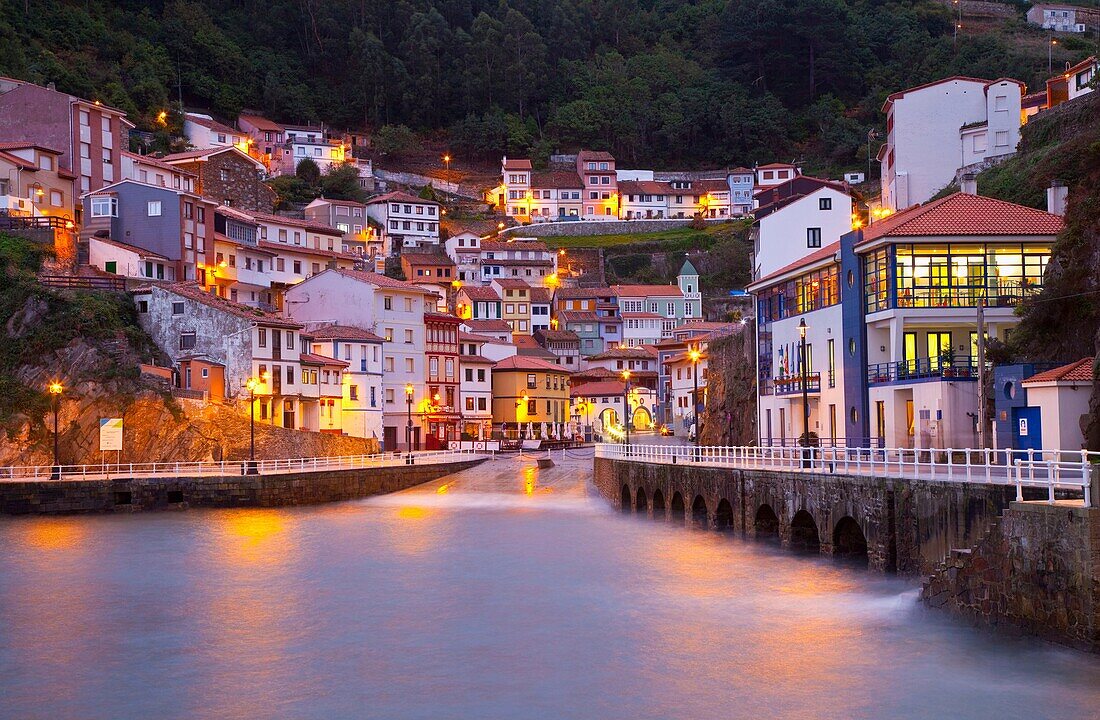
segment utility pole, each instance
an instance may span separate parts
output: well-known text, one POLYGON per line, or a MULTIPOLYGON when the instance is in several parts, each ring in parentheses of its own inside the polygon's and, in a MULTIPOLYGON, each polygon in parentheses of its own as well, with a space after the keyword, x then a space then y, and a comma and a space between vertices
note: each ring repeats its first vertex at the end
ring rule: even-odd
POLYGON ((977 310, 978 396, 978 435, 980 447, 984 449, 989 446, 986 406, 987 402, 986 389, 986 333, 984 313, 985 307, 985 299, 981 298, 978 302, 977 310))

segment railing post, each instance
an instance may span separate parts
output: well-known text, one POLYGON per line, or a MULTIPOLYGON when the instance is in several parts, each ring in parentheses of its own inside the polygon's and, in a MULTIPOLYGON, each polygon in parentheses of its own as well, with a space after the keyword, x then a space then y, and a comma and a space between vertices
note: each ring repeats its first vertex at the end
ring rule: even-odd
POLYGON ((1055 479, 1053 461, 1049 460, 1047 462, 1048 501, 1049 504, 1054 504, 1055 500, 1055 479))
POLYGON ((1084 502, 1085 508, 1092 507, 1091 495, 1092 485, 1092 475, 1091 468, 1088 461, 1088 450, 1081 450, 1081 470, 1084 502))

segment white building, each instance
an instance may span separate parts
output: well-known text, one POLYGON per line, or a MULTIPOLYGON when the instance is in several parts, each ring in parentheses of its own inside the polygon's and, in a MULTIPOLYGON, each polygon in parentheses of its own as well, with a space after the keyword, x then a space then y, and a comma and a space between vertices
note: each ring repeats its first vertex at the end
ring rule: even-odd
POLYGON ((342 360, 346 365, 343 371, 340 426, 345 434, 356 437, 383 439, 383 338, 363 329, 344 325, 324 324, 309 327, 303 331, 303 336, 307 336, 312 353, 342 360))
MULTIPOLYGON (((324 127, 310 126, 284 125, 285 139, 283 147, 275 151, 282 153, 278 158, 277 168, 281 174, 294 174, 299 162, 308 158, 317 164, 322 173, 328 172, 332 167, 344 164, 346 157, 346 149, 341 140, 328 139, 324 127)), ((277 165, 273 162, 273 168, 277 165)))
POLYGON ((489 439, 492 433, 492 365, 507 355, 491 359, 482 353, 485 347, 499 344, 498 341, 483 338, 464 332, 459 332, 460 350, 459 362, 460 382, 461 434, 463 439, 489 439))
POLYGON ((626 438, 623 426, 624 418, 631 418, 631 432, 650 430, 654 425, 655 394, 651 389, 631 383, 627 393, 627 383, 618 375, 612 379, 596 380, 570 386, 571 401, 575 410, 579 410, 585 424, 590 422, 597 433, 602 434, 602 441, 622 441, 626 438))
MULTIPOLYGON (((426 398, 425 335, 424 313, 436 311, 434 298, 417 286, 373 273, 353 270, 334 269, 321 272, 288 289, 285 296, 286 312, 297 321, 312 323, 334 323, 366 330, 383 338, 383 443, 386 450, 406 446, 405 435, 409 411, 406 401, 406 386, 411 384, 414 398, 426 398)), ((425 434, 426 407, 415 403, 411 409, 413 447, 420 447, 425 434)))
POLYGON ((174 189, 192 193, 195 191, 195 180, 197 176, 193 173, 150 156, 141 155, 124 150, 121 154, 123 179, 133 180, 145 184, 174 189))
POLYGON ((155 252, 107 238, 92 236, 88 238, 89 259, 88 264, 105 272, 126 277, 151 280, 176 281, 175 272, 176 264, 167 258, 155 252))
POLYGON ((1094 90, 1093 81, 1096 77, 1099 65, 1096 56, 1091 56, 1046 81, 1046 91, 1047 109, 1090 93, 1094 90))
POLYGON ((837 242, 840 237, 851 230, 853 206, 847 187, 839 183, 801 176, 761 194, 757 197, 775 201, 763 205, 753 212, 757 222, 753 234, 753 278, 758 279, 771 274, 799 259, 837 242))
POLYGON ((1038 433, 1040 442, 1037 446, 1045 450, 1078 451, 1086 445, 1081 426, 1081 417, 1090 413, 1090 398, 1094 387, 1093 370, 1095 358, 1087 357, 1066 365, 1033 375, 1021 383, 1026 390, 1028 407, 1039 407, 1040 427, 1029 428, 1029 432, 1038 433))
POLYGON ((444 248, 447 255, 455 264, 455 276, 462 283, 480 282, 480 263, 482 238, 473 232, 462 232, 451 236, 444 243, 444 248))
POLYGON ((401 191, 397 191, 371 198, 367 203, 367 212, 369 217, 379 223, 385 234, 389 236, 391 246, 418 247, 439 245, 440 204, 434 201, 422 199, 401 191))
POLYGON ((1020 81, 1004 78, 993 81, 954 76, 889 95, 882 109, 887 117, 886 142, 880 150, 882 206, 894 211, 927 201, 953 181, 958 170, 990 159, 1015 153, 1023 120, 1021 105, 1026 88, 1020 81))
POLYGON ((754 167, 756 184, 757 188, 765 188, 781 184, 790 181, 801 174, 801 169, 792 164, 782 163, 771 163, 754 167))
POLYGON ((671 421, 677 429, 687 430, 696 420, 692 399, 696 398, 696 404, 700 411, 705 407, 707 394, 708 362, 705 345, 695 344, 690 347, 700 352, 699 360, 693 362, 689 351, 675 355, 663 363, 663 373, 670 379, 669 396, 671 407, 671 421))
POLYGON ((1084 8, 1072 5, 1044 4, 1038 4, 1028 8, 1027 17, 1028 22, 1046 29, 1061 32, 1085 33, 1086 29, 1084 18, 1078 16, 1084 8))
POLYGON ((480 279, 483 284, 488 284, 494 280, 506 278, 517 278, 533 285, 541 285, 547 277, 557 273, 557 253, 548 247, 545 242, 532 239, 518 238, 509 241, 491 240, 481 240, 480 245, 480 279))
POLYGON ((186 112, 184 118, 184 133, 188 138, 190 144, 196 149, 203 150, 223 148, 235 146, 243 152, 248 153, 248 136, 243 132, 215 120, 210 115, 198 113, 186 112))

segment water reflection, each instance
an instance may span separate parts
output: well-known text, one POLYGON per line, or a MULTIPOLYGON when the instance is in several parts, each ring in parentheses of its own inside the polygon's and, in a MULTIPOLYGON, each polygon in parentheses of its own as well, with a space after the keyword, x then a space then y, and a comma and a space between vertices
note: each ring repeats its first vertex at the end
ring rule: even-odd
POLYGON ((1100 663, 1090 656, 975 631, 917 607, 911 583, 840 569, 827 560, 801 557, 715 533, 691 532, 610 512, 605 504, 557 489, 554 472, 527 465, 480 494, 443 480, 418 492, 332 506, 0 522, 0 717, 119 718, 679 718, 986 718, 1093 717, 1100 698, 1100 663))

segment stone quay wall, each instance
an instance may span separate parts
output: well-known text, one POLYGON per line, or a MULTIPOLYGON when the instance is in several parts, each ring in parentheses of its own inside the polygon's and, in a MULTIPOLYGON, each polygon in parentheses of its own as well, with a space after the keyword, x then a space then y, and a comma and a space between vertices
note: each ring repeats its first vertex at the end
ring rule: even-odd
POLYGON ((594 459, 594 482, 600 493, 615 505, 679 524, 693 524, 730 531, 749 537, 776 534, 783 547, 795 544, 795 515, 810 516, 821 554, 833 554, 850 550, 847 528, 853 520, 865 538, 868 565, 872 570, 910 575, 930 575, 953 548, 969 548, 981 539, 1015 495, 1014 487, 943 482, 908 481, 828 473, 801 473, 653 464, 598 458, 594 459), (655 509, 654 498, 659 491, 662 507, 655 509), (673 511, 677 494, 682 506, 673 511))
POLYGON ((922 598, 929 607, 940 608, 979 625, 1006 628, 1094 652, 1100 651, 1100 509, 1065 503, 1013 502, 1000 521, 972 549, 953 552, 922 587, 922 598))
POLYGON ((196 507, 275 507, 314 504, 353 499, 401 490, 476 466, 485 460, 478 459, 459 462, 388 467, 374 467, 311 473, 307 472, 272 475, 239 475, 145 479, 124 477, 92 480, 22 481, 0 482, 0 514, 55 514, 146 511, 196 507))

